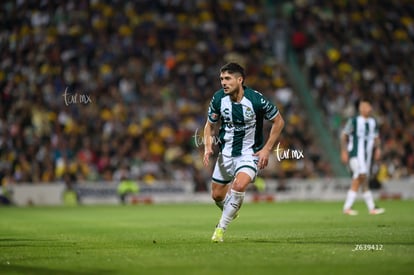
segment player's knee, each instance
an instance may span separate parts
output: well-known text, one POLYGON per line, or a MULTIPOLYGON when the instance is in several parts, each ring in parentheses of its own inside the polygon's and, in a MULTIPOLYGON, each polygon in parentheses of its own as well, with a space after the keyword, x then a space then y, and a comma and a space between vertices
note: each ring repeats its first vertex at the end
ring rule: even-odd
POLYGON ((238 192, 245 192, 249 184, 252 180, 252 175, 248 175, 250 174, 243 172, 241 172, 237 174, 235 179, 233 181, 232 185, 232 189, 238 192))
POLYGON ((245 192, 246 188, 247 190, 247 185, 250 183, 247 181, 241 181, 236 178, 233 182, 232 187, 233 190, 239 192, 245 192))

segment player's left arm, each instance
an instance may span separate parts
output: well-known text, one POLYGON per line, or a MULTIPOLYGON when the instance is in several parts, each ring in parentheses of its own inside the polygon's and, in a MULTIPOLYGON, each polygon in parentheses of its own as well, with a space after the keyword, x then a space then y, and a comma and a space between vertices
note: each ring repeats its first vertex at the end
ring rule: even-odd
POLYGON ((279 111, 278 114, 270 121, 273 123, 271 129, 269 136, 263 148, 254 154, 254 155, 259 157, 258 167, 259 169, 263 169, 267 166, 270 154, 276 142, 280 135, 285 123, 283 118, 279 111))
POLYGON ((376 138, 375 136, 374 143, 374 159, 375 161, 379 161, 381 157, 382 152, 381 151, 381 141, 378 135, 376 138))
POLYGON ((376 119, 375 122, 375 130, 374 147, 374 159, 375 161, 379 161, 381 157, 382 152, 381 151, 381 141, 379 132, 379 128, 376 119))

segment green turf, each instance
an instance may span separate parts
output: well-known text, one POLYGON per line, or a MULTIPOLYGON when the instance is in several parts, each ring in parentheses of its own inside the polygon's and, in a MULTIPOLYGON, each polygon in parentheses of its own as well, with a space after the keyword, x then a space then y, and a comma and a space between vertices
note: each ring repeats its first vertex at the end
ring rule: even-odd
POLYGON ((225 243, 211 244, 210 239, 220 213, 213 204, 108 206, 0 208, 0 273, 7 274, 239 274, 414 274, 414 201, 387 201, 380 204, 388 210, 384 215, 369 216, 362 202, 357 202, 355 209, 360 211, 360 215, 353 217, 341 215, 342 203, 304 202, 244 204, 240 218, 232 223, 225 235, 225 243), (379 250, 367 250, 353 251, 357 244, 374 246, 379 250))

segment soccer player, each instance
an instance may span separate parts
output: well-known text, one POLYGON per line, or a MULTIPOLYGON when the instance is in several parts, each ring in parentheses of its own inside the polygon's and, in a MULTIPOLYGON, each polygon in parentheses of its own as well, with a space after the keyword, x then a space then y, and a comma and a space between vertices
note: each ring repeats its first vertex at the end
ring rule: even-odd
POLYGON ((284 121, 277 107, 270 102, 260 93, 244 85, 245 75, 243 67, 236 63, 229 63, 220 68, 220 79, 222 88, 214 94, 208 109, 208 117, 204 129, 204 137, 205 151, 203 161, 204 165, 208 166, 210 157, 213 153, 212 143, 215 126, 220 119, 219 142, 220 150, 212 176, 212 197, 216 204, 222 211, 221 217, 212 237, 212 242, 223 242, 223 235, 231 221, 238 216, 238 212, 242 204, 248 184, 253 182, 259 169, 267 167, 270 153, 284 126, 284 121), (272 126, 268 139, 264 143, 263 130, 264 119, 271 121, 272 126))
POLYGON ((359 189, 361 186, 363 193, 362 195, 370 213, 374 215, 381 214, 386 211, 382 208, 376 208, 372 194, 369 189, 368 180, 370 172, 371 163, 371 159, 380 160, 380 140, 378 130, 378 126, 375 120, 371 115, 372 107, 368 99, 360 99, 359 106, 359 115, 349 119, 344 128, 341 138, 341 159, 344 164, 349 164, 352 174, 352 183, 350 189, 347 193, 346 199, 343 208, 343 213, 347 215, 356 215, 359 213, 351 208, 356 198, 359 189))

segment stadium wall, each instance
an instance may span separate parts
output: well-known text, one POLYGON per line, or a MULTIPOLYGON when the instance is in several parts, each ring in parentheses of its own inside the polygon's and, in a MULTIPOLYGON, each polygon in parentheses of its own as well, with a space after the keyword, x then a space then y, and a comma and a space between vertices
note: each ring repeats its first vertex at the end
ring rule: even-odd
MULTIPOLYGON (((298 201, 316 200, 323 201, 340 201, 345 199, 346 192, 349 187, 349 179, 341 178, 333 178, 331 179, 313 179, 309 180, 293 179, 287 180, 283 182, 283 188, 281 188, 281 182, 274 180, 267 180, 265 188, 261 193, 252 188, 247 191, 245 202, 298 201)), ((156 182, 151 185, 140 184, 140 193, 128 196, 125 203, 132 204, 171 203, 207 203, 211 202, 209 192, 193 192, 193 187, 191 182, 156 182)), ((18 206, 39 205, 64 205, 65 184, 61 183, 56 183, 50 184, 40 183, 38 184, 18 184, 14 185, 10 188, 13 203, 18 206)), ((74 189, 78 195, 80 204, 88 205, 97 204, 120 204, 121 202, 117 192, 117 183, 113 182, 101 182, 97 183, 87 182, 76 185, 74 189)), ((375 199, 414 199, 414 178, 389 181, 378 189, 373 191, 375 199)))

